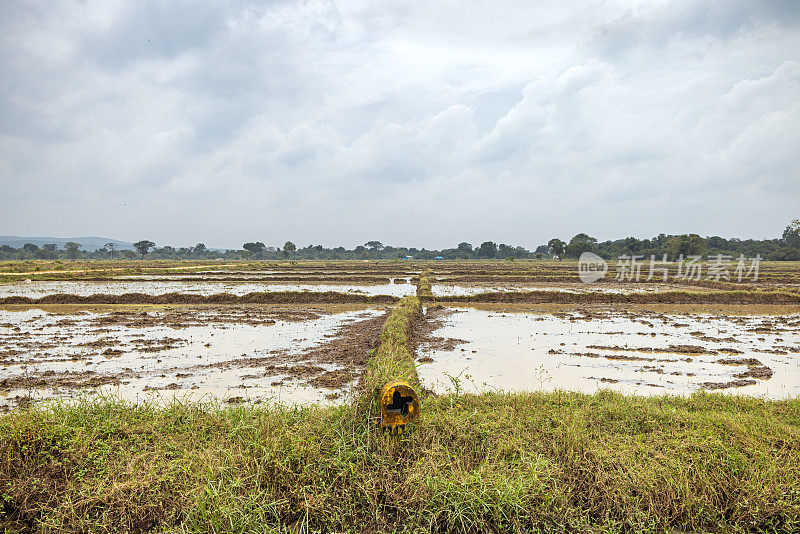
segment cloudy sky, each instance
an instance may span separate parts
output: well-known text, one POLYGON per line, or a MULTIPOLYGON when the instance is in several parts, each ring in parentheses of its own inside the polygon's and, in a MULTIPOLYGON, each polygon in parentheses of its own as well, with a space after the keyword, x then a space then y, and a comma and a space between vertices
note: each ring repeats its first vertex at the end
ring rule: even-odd
POLYGON ((437 248, 487 240, 534 247, 550 239, 585 232, 604 240, 627 236, 649 237, 663 232, 762 238, 779 236, 790 219, 800 217, 800 3, 795 0, 511 2, 425 1, 120 2, 111 0, 60 3, 5 0, 0 18, 0 235, 101 236, 179 245, 201 242, 218 247, 238 247, 244 241, 355 246, 373 238, 391 244, 437 248))

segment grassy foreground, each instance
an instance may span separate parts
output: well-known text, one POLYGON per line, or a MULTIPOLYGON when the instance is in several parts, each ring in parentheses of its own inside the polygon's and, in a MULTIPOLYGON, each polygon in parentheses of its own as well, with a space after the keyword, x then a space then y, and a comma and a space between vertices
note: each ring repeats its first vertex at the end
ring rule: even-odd
POLYGON ((165 408, 126 405, 109 401, 17 411, 0 419, 0 525, 8 530, 121 532, 128 531, 215 532, 311 531, 406 532, 656 532, 671 529, 732 532, 798 532, 800 518, 800 400, 775 402, 707 394, 688 397, 638 398, 603 392, 593 395, 557 393, 462 395, 423 399, 423 418, 408 435, 385 437, 349 406, 331 408, 229 407, 174 404, 165 408))
POLYGON ((401 299, 389 315, 382 328, 380 346, 370 360, 364 376, 364 394, 362 399, 377 407, 377 401, 380 389, 386 383, 397 379, 406 381, 414 388, 419 388, 419 381, 415 364, 409 346, 409 340, 413 323, 421 318, 422 312, 422 306, 419 297, 407 296, 401 299))

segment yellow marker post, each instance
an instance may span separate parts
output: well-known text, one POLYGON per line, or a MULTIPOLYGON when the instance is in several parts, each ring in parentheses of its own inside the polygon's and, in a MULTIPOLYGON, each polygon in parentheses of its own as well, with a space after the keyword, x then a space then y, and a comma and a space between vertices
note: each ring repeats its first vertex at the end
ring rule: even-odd
POLYGON ((379 400, 381 416, 381 426, 384 431, 388 431, 392 434, 401 434, 408 423, 419 417, 420 409, 418 398, 416 393, 409 383, 403 380, 395 380, 386 384, 382 389, 379 400))

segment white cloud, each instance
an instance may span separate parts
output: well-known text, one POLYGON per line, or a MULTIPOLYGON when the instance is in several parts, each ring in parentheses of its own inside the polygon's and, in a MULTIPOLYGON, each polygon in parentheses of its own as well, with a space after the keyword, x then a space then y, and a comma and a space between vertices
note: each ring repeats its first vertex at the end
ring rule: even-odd
POLYGON ((707 4, 687 1, 639 2, 603 1, 569 8, 561 2, 250 2, 222 4, 67 2, 45 9, 26 2, 11 2, 0 26, 3 36, 0 52, 0 222, 7 233, 80 235, 101 233, 124 239, 148 237, 160 243, 236 246, 245 240, 356 245, 374 237, 386 243, 439 247, 488 239, 533 247, 556 235, 565 238, 584 230, 603 239, 685 231, 746 237, 777 236, 800 204, 800 10, 794 2, 741 2, 707 4))

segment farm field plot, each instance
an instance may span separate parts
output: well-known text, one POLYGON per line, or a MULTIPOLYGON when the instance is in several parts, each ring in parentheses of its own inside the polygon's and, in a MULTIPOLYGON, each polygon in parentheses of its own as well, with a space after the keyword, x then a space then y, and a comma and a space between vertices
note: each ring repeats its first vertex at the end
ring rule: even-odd
POLYGON ((365 309, 246 307, 183 308, 130 310, 114 308, 109 311, 83 311, 76 313, 49 313, 39 310, 0 311, 0 410, 19 404, 55 397, 72 398, 84 395, 109 395, 129 401, 167 401, 176 396, 189 400, 220 400, 230 403, 253 402, 283 403, 342 402, 360 374, 382 323, 383 310, 365 309))
POLYGON ((87 281, 37 281, 0 284, 0 298, 9 297, 25 297, 35 299, 50 295, 67 295, 86 296, 106 294, 111 295, 119 295, 135 293, 151 295, 161 295, 173 293, 199 295, 229 294, 236 295, 263 292, 336 292, 345 294, 403 296, 415 293, 415 287, 407 283, 396 283, 374 284, 362 283, 358 285, 343 283, 300 283, 267 281, 251 282, 235 282, 201 279, 196 281, 134 280, 101 282, 87 281))
POLYGON ((651 272, 646 260, 640 267, 640 276, 632 280, 626 272, 621 271, 619 263, 609 262, 608 271, 600 281, 589 284, 581 283, 578 276, 578 264, 573 261, 541 261, 537 262, 452 262, 436 263, 433 280, 434 294, 445 295, 472 294, 484 287, 488 290, 495 288, 506 291, 516 287, 523 291, 534 289, 610 292, 645 292, 673 290, 701 291, 706 290, 726 290, 771 291, 778 290, 797 291, 800 287, 800 270, 794 263, 776 262, 761 262, 757 278, 751 274, 739 280, 735 270, 736 263, 730 264, 720 276, 709 276, 709 263, 703 263, 699 269, 700 276, 684 277, 685 273, 674 262, 651 272), (467 291, 447 289, 465 287, 467 291))
MULTIPOLYGON (((111 297, 134 296, 115 300, 127 303, 149 303, 136 294, 152 297, 173 295, 212 297, 218 295, 240 297, 252 294, 279 293, 287 295, 276 299, 293 302, 292 295, 328 293, 334 301, 346 302, 365 297, 384 297, 384 301, 414 294, 416 290, 414 281, 420 270, 401 268, 394 264, 337 266, 310 264, 273 265, 269 270, 262 264, 241 264, 211 269, 206 265, 193 268, 171 266, 173 262, 165 262, 161 266, 136 269, 108 267, 102 270, 87 268, 76 271, 48 272, 44 274, 6 275, 0 286, 0 303, 30 303, 44 299, 50 303, 80 302, 88 298, 103 300, 101 296, 109 296, 108 303, 114 303, 111 297)), ((301 300, 313 303, 313 297, 305 296, 301 300)))
MULTIPOLYGON (((666 283, 620 283, 609 280, 587 285, 577 281, 575 262, 254 262, 219 266, 152 263, 134 273, 106 264, 103 277, 88 265, 70 278, 22 277, 0 285, 0 365, 0 402, 7 407, 37 399, 111 393, 128 401, 178 395, 250 402, 342 402, 358 380, 376 340, 384 307, 405 296, 419 293, 433 311, 414 335, 421 378, 427 387, 442 393, 457 376, 469 391, 563 389, 590 392, 602 387, 635 394, 688 393, 703 388, 782 398, 798 393, 797 338, 800 297, 789 291, 775 291, 769 283, 739 284, 737 290, 666 283), (768 303, 776 300, 783 315, 775 317, 677 314, 627 310, 624 299, 723 299, 728 302, 757 295, 768 303), (463 297, 471 307, 494 301, 568 303, 557 314, 488 312, 464 307, 463 297), (79 305, 87 300, 110 304, 106 310, 84 311, 79 305), (241 304, 253 297, 257 303, 270 294, 277 296, 276 304, 241 304), (755 330, 769 323, 781 328, 783 336, 755 330), (582 307, 582 298, 610 300, 607 304, 582 307), (78 315, 64 315, 61 306, 78 306, 78 315), (427 297, 418 282, 423 275, 431 286, 427 297), (342 361, 341 350, 350 344, 349 361, 342 361), (441 346, 441 337, 462 344, 441 346), (25 303, 40 303, 38 309, 25 309, 25 303), (436 301, 453 308, 437 309, 436 301)), ((789 284, 800 280, 800 273, 777 263, 764 268, 765 276, 789 284)))
MULTIPOLYGON (((638 284, 634 285, 610 284, 586 284, 578 282, 529 283, 517 282, 450 282, 443 280, 432 284, 432 293, 434 297, 465 296, 478 295, 484 293, 513 292, 550 291, 578 294, 583 293, 614 293, 618 294, 635 293, 653 293, 675 291, 675 286, 668 284, 638 284)), ((704 291, 714 291, 714 289, 700 288, 704 291)))
POLYGON ((587 308, 551 313, 457 308, 442 308, 434 311, 440 325, 417 350, 421 383, 439 393, 460 390, 475 393, 490 391, 529 391, 562 389, 592 393, 601 388, 639 395, 689 394, 702 388, 775 398, 789 398, 800 395, 800 313, 781 315, 732 315, 721 313, 691 314, 674 310, 669 311, 587 308))

